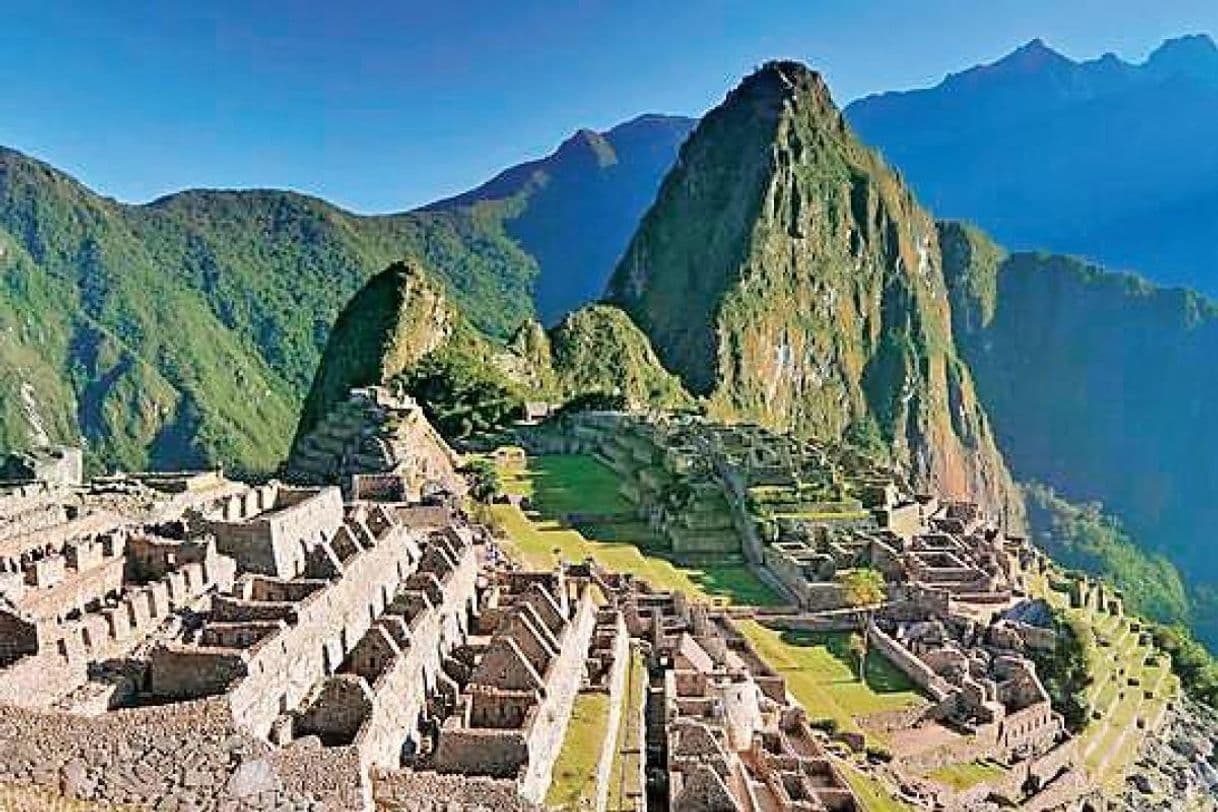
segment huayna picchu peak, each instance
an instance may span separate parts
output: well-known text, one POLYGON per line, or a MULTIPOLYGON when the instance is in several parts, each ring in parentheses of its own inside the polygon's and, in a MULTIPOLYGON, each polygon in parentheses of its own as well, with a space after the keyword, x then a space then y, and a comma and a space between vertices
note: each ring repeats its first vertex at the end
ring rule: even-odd
POLYGON ((796 62, 768 62, 731 92, 722 104, 707 114, 685 145, 612 278, 606 298, 624 308, 650 337, 662 362, 708 402, 711 413, 830 440, 876 441, 920 481, 951 493, 973 493, 991 507, 1017 518, 1019 500, 996 447, 966 364, 956 354, 935 225, 892 170, 853 136, 819 74, 796 62))

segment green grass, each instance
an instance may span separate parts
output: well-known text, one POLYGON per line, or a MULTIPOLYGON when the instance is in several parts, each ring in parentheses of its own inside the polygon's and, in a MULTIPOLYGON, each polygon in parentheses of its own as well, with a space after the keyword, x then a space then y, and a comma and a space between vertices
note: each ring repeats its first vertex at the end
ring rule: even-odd
POLYGON ((811 719, 833 718, 841 730, 861 732, 856 718, 870 714, 906 708, 926 701, 911 682, 885 658, 874 652, 868 655, 865 681, 858 679, 851 665, 846 633, 812 634, 779 633, 750 619, 736 624, 764 660, 784 676, 789 691, 805 709, 811 719))
POLYGON ((1006 771, 1003 767, 992 762, 975 760, 970 762, 945 765, 928 773, 928 777, 957 791, 962 791, 981 783, 991 781, 1004 775, 1006 771))
POLYGON ((590 808, 595 802, 597 791, 597 769, 606 733, 610 699, 607 693, 584 693, 577 696, 561 750, 555 763, 552 780, 545 802, 549 809, 566 810, 590 808))
POLYGON ((855 794, 865 812, 912 812, 912 807, 897 798, 876 779, 839 760, 836 765, 855 794))
POLYGON ((585 455, 545 455, 529 458, 527 472, 517 472, 514 478, 515 493, 530 496, 536 509, 547 517, 558 518, 570 513, 599 514, 632 513, 636 507, 619 492, 619 479, 615 472, 591 456, 585 455))
POLYGON ((613 763, 610 772, 606 812, 622 812, 635 808, 627 801, 632 797, 643 793, 645 788, 639 784, 640 761, 643 757, 644 742, 639 740, 638 715, 646 699, 647 677, 643 656, 638 651, 632 650, 627 680, 622 693, 622 710, 613 763))
POLYGON ((632 574, 646 580, 656 589, 684 591, 694 598, 717 599, 731 603, 753 605, 782 605, 782 600, 742 564, 701 568, 680 565, 647 551, 655 542, 644 539, 638 544, 626 541, 606 542, 586 538, 581 532, 548 520, 533 521, 512 505, 494 505, 491 512, 508 535, 507 544, 529 568, 547 569, 553 567, 559 557, 568 561, 580 561, 591 558, 610 570, 632 574))
POLYGON ((590 557, 606 568, 644 578, 656 589, 684 591, 694 597, 721 600, 736 604, 767 606, 781 605, 784 601, 744 564, 728 564, 702 567, 687 565, 666 557, 662 541, 642 522, 569 528, 557 520, 567 513, 620 513, 634 508, 617 492, 618 480, 613 470, 585 454, 530 457, 526 471, 501 470, 502 485, 506 492, 530 496, 542 518, 530 518, 513 505, 493 505, 492 512, 505 531, 517 555, 531 568, 551 568, 556 562, 555 550, 566 561, 580 561, 590 557))

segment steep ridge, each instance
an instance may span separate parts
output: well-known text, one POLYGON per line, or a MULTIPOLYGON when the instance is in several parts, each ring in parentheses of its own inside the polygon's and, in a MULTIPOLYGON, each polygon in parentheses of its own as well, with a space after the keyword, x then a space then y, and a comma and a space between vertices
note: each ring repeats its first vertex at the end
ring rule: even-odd
POLYGON ((1157 287, 1135 276, 1112 273, 1070 257, 1027 253, 1006 254, 976 229, 953 223, 940 225, 957 342, 970 366, 1002 447, 1017 478, 1045 482, 1073 501, 1101 501, 1149 551, 1165 555, 1185 573, 1198 593, 1197 628, 1211 642, 1218 641, 1218 613, 1211 597, 1218 581, 1210 564, 1212 529, 1218 521, 1214 484, 1218 479, 1218 425, 1213 418, 1213 404, 1218 398, 1218 305, 1190 291, 1157 287))
POLYGON ((504 231, 535 259, 542 271, 536 282, 534 298, 541 321, 549 326, 571 311, 599 297, 618 259, 676 156, 677 150, 697 122, 691 118, 646 114, 601 133, 586 129, 578 131, 547 157, 509 168, 481 186, 456 197, 428 205, 427 210, 451 211, 473 206, 485 216, 501 218, 504 231))
POLYGON ((660 359, 696 393, 708 396, 713 413, 831 439, 849 437, 879 441, 919 480, 947 494, 971 494, 1013 518, 1021 515, 1019 501, 975 394, 969 370, 955 352, 935 226, 894 173, 854 138, 819 76, 797 63, 775 62, 750 76, 705 118, 685 145, 611 280, 606 299, 624 308, 653 341, 660 359))
POLYGON ((297 426, 295 447, 332 411, 346 402, 351 388, 373 385, 401 386, 419 400, 428 416, 450 439, 461 438, 484 425, 515 414, 527 399, 559 403, 586 394, 616 394, 635 406, 681 407, 692 404, 677 378, 661 367, 646 337, 621 310, 605 305, 588 306, 570 314, 547 334, 536 321, 526 322, 506 344, 483 334, 467 319, 431 271, 415 260, 396 263, 370 279, 348 303, 335 322, 297 426))
POLYGON ((1109 55, 1086 61, 1069 60, 1037 39, 996 62, 951 75, 934 88, 869 96, 850 104, 845 114, 864 141, 882 151, 936 215, 973 221, 1009 247, 1085 255, 1114 267, 1133 268, 1159 282, 1194 287, 1210 295, 1218 295, 1218 244, 1209 237, 1218 206, 1218 49, 1208 36, 1200 35, 1167 41, 1139 65, 1109 55))
POLYGON ((299 408, 335 313, 368 276, 404 255, 428 259, 453 297, 482 329, 505 337, 533 312, 529 292, 537 267, 497 226, 468 211, 411 213, 384 217, 357 217, 316 199, 285 192, 185 192, 142 206, 127 206, 102 197, 50 167, 13 151, 0 150, 0 342, 0 448, 23 448, 35 441, 85 442, 91 469, 224 465, 237 470, 269 471, 284 457, 299 408))

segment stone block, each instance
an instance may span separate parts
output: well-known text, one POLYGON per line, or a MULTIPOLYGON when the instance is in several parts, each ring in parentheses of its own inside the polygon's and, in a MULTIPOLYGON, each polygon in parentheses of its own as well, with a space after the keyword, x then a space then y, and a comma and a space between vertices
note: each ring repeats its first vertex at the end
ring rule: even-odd
POLYGON ((110 627, 108 619, 101 614, 94 613, 85 616, 81 622, 83 644, 91 651, 97 650, 108 643, 110 632, 110 627))
POLYGON ((150 625, 152 617, 152 611, 147 590, 139 590, 128 595, 124 602, 128 615, 128 621, 132 629, 144 629, 150 625))
POLYGON ((196 595, 203 591, 205 587, 205 578, 203 565, 199 563, 193 562, 184 565, 180 571, 185 581, 186 589, 188 595, 196 595))
POLYGON ((110 637, 114 640, 120 641, 127 639, 130 635, 131 628, 127 608, 121 607, 102 610, 101 614, 105 619, 110 637))
POLYGON ((176 571, 167 574, 163 582, 167 585, 169 601, 173 605, 177 605, 185 601, 189 596, 185 575, 180 571, 176 571))
POLYGON ((147 585, 144 589, 147 593, 151 616, 155 619, 163 619, 169 615, 171 607, 169 588, 165 581, 159 581, 147 585))

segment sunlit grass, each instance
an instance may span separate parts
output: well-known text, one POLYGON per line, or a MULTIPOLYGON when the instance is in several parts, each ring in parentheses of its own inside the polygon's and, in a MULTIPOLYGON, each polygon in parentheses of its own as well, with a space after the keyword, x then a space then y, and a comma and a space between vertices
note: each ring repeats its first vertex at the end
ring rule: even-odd
POLYGON ((769 629, 753 620, 743 620, 737 624, 742 633, 750 640, 760 656, 784 677, 789 691, 805 709, 811 719, 828 718, 835 720, 840 730, 861 732, 856 720, 860 716, 907 708, 927 701, 905 675, 880 654, 872 652, 868 655, 865 680, 859 680, 850 661, 846 632, 816 635, 784 633, 769 629))

